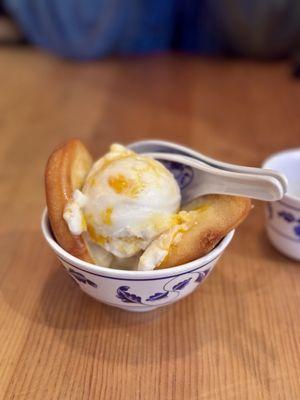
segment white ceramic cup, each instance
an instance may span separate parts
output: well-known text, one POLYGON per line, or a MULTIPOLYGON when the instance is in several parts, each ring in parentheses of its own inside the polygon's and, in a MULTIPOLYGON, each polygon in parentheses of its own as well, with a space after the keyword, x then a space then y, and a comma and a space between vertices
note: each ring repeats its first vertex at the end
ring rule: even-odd
POLYGON ((270 156, 263 164, 263 168, 277 170, 285 174, 288 180, 288 189, 282 200, 270 203, 266 203, 266 227, 268 236, 274 247, 287 256, 300 261, 300 148, 280 152, 270 156))
POLYGON ((234 230, 227 234, 225 238, 210 252, 204 256, 194 261, 176 267, 151 271, 129 271, 103 267, 94 265, 83 261, 73 256, 60 247, 54 238, 51 231, 46 209, 42 216, 41 226, 43 234, 50 248, 54 251, 66 270, 84 292, 101 302, 129 311, 150 311, 162 306, 168 305, 177 301, 194 291, 207 277, 226 248, 229 244, 234 234, 234 230))

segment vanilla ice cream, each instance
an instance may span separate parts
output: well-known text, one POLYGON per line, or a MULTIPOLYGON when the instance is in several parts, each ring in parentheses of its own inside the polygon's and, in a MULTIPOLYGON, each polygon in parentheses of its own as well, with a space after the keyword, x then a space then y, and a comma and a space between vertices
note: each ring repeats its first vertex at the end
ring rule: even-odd
POLYGON ((140 257, 138 262, 137 269, 140 270, 153 270, 162 263, 169 253, 170 246, 178 244, 180 241, 183 233, 190 229, 197 221, 199 218, 199 211, 205 211, 208 207, 206 204, 196 205, 198 203, 194 202, 186 206, 187 209, 179 212, 173 219, 174 223, 165 231, 151 242, 140 257), (193 209, 194 206, 196 210, 193 209))
POLYGON ((100 246, 110 254, 120 258, 126 258, 141 254, 154 239, 174 225, 174 219, 179 208, 181 199, 179 187, 172 174, 159 162, 148 157, 137 154, 120 145, 111 145, 110 152, 96 162, 93 166, 88 175, 81 191, 77 190, 73 193, 73 198, 66 206, 64 216, 71 232, 76 235, 86 232, 92 242, 100 246))

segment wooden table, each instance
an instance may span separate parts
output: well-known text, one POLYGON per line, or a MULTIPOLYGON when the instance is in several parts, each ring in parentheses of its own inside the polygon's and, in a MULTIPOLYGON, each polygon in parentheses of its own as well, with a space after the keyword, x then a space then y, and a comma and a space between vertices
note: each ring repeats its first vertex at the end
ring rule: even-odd
POLYGON ((0 51, 0 125, 1 133, 0 162, 1 246, 0 259, 0 399, 69 400, 96 399, 164 400, 175 399, 299 400, 300 396, 300 265, 280 255, 269 244, 264 233, 262 205, 257 203, 249 218, 238 231, 230 247, 207 282, 192 295, 171 307, 140 315, 128 313, 100 304, 82 293, 62 269, 42 238, 39 225, 40 215, 44 206, 43 169, 48 155, 59 142, 69 137, 78 136, 89 146, 95 156, 101 156, 111 142, 128 142, 144 138, 160 138, 179 141, 220 159, 250 165, 259 165, 265 157, 281 148, 299 146, 300 120, 300 83, 291 79, 289 67, 285 62, 271 63, 214 60, 183 56, 159 56, 78 64, 61 60, 34 50, 7 48, 0 51))

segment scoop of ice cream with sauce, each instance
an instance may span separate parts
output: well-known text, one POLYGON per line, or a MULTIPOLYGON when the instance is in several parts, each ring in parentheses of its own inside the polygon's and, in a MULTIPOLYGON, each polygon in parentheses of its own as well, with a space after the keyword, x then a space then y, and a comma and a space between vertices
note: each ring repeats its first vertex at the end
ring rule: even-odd
MULTIPOLYGON (((180 190, 176 181, 171 173, 159 162, 148 157, 137 154, 120 145, 114 144, 106 155, 95 162, 87 177, 84 185, 81 191, 77 190, 73 193, 73 198, 66 206, 64 216, 71 232, 75 235, 84 233, 93 244, 93 248, 99 246, 111 255, 120 258, 127 258, 140 255, 154 239, 174 225, 181 201, 180 190)), ((105 254, 108 261, 109 256, 105 254)))

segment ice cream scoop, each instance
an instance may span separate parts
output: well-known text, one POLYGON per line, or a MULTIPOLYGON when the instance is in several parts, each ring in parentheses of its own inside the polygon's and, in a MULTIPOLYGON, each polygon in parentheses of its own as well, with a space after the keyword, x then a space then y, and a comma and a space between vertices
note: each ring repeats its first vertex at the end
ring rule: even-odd
POLYGON ((171 173, 158 161, 135 153, 120 145, 114 144, 106 155, 98 160, 91 169, 81 191, 76 190, 71 201, 67 203, 64 213, 64 218, 70 230, 76 236, 86 231, 93 242, 105 249, 116 257, 125 258, 136 255, 147 247, 152 240, 174 224, 175 215, 179 209, 181 199, 180 190, 176 181, 171 173))

